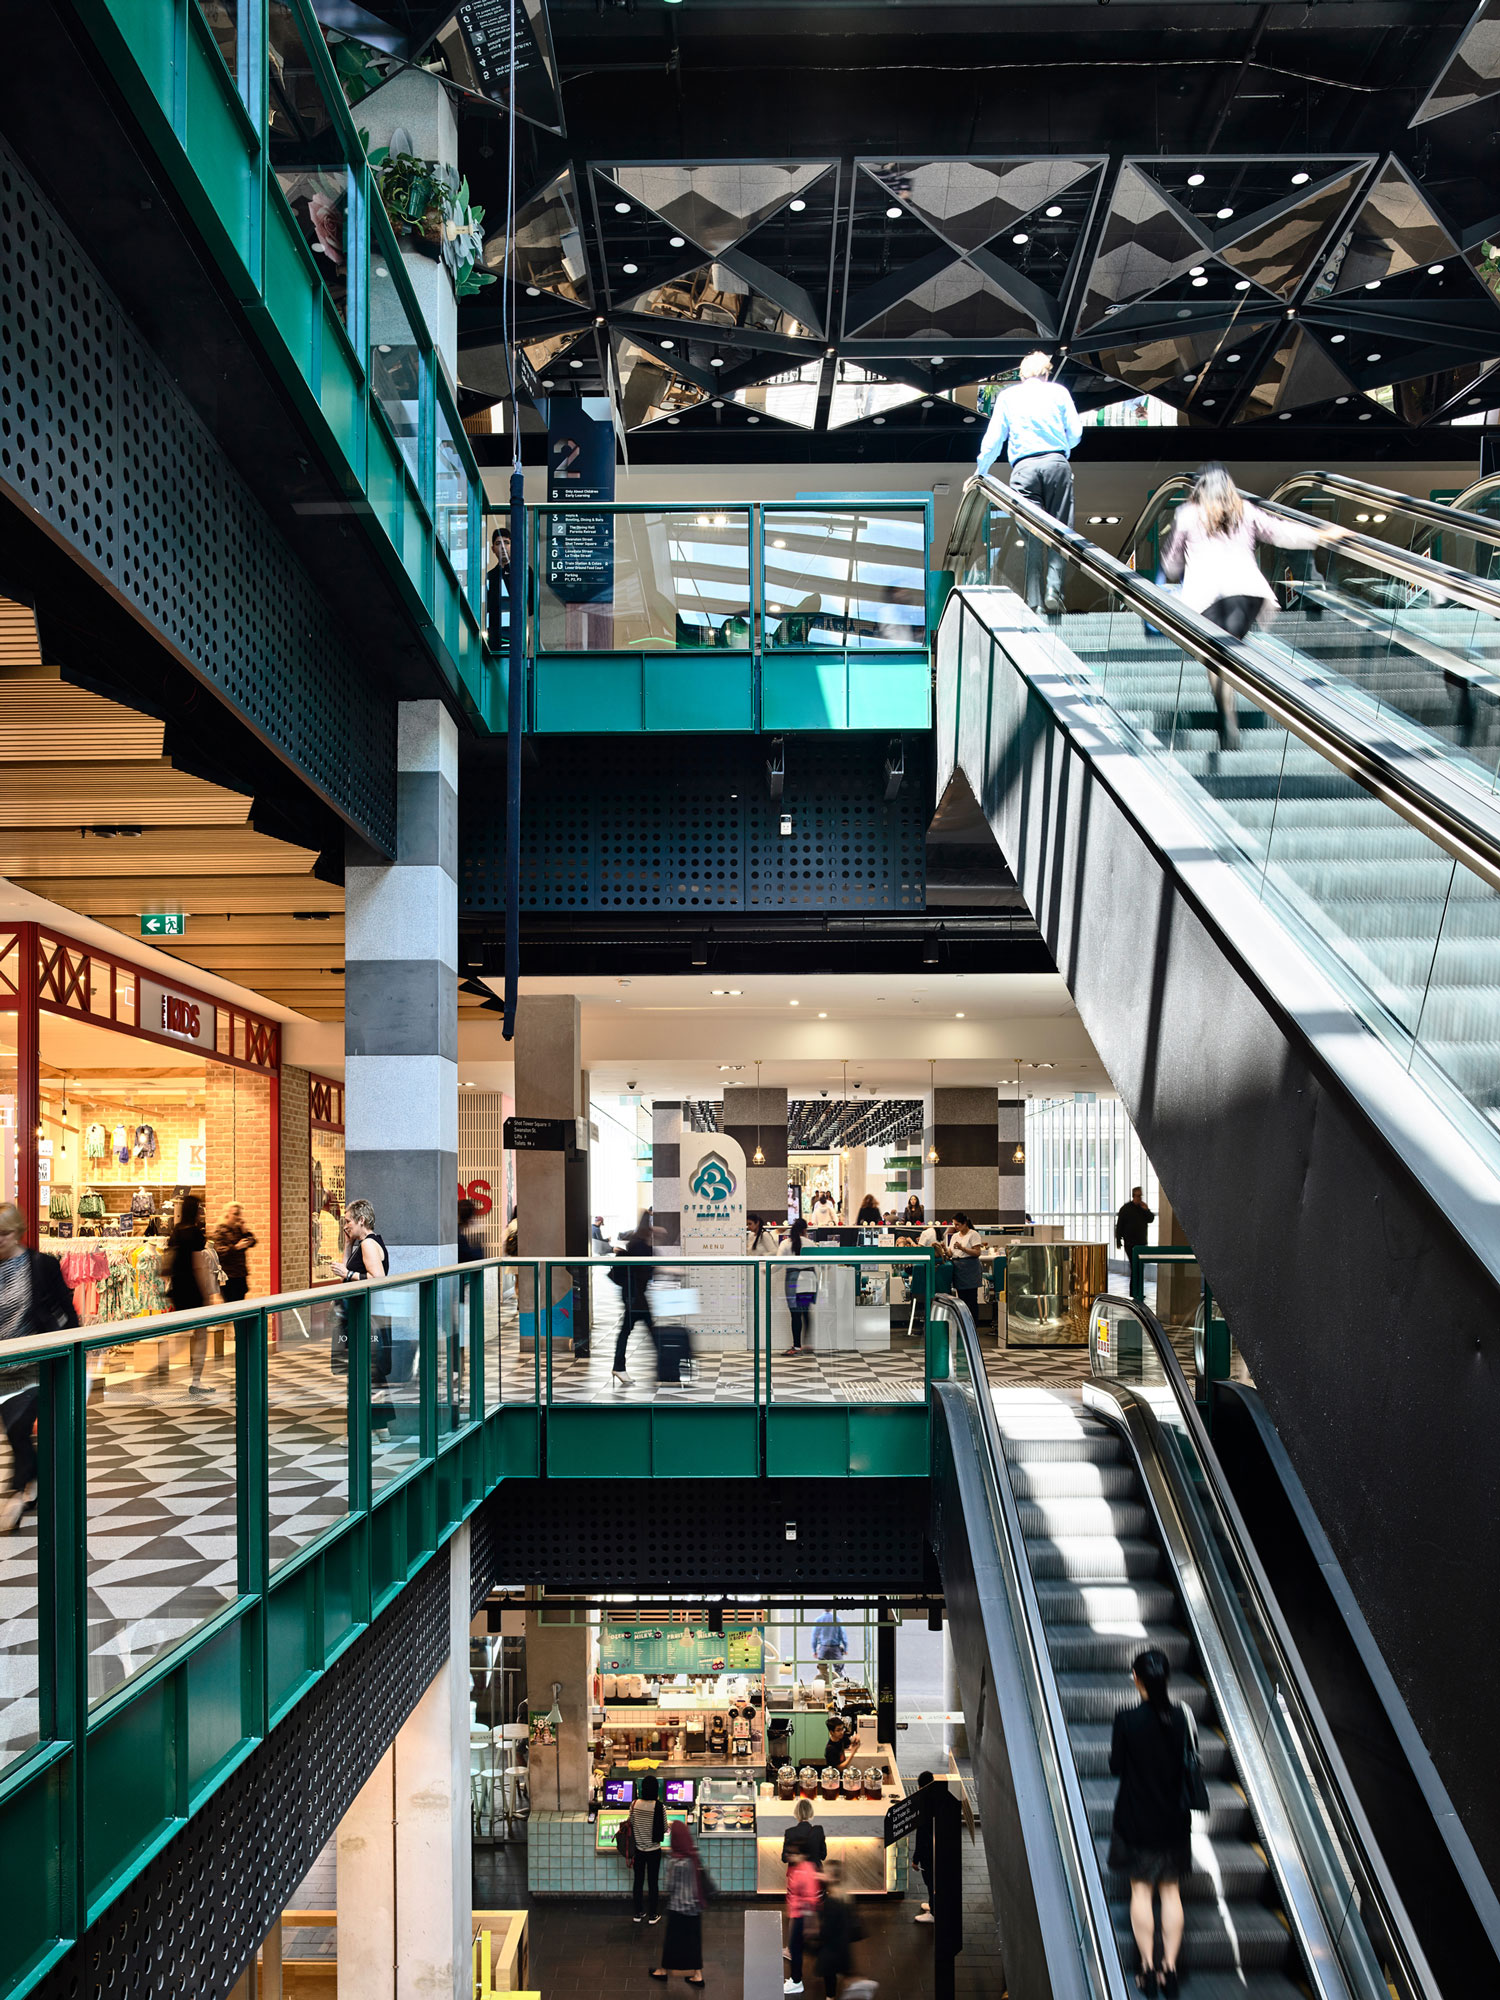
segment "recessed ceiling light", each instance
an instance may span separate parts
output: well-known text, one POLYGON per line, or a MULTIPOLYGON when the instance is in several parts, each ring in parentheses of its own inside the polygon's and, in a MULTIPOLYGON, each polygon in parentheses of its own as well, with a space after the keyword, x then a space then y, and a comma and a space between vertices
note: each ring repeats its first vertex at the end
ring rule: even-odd
POLYGON ((1350 400, 1347 395, 1342 395, 1335 398, 1336 405, 1346 405, 1350 400))
POLYGON ((934 406, 934 399, 930 397, 921 398, 920 408, 930 408, 934 406))
POLYGON ((1061 205, 1054 204, 1047 207, 1045 211, 1046 216, 1054 219, 1060 217, 1063 212, 1061 205))
POLYGON ((1249 281, 1243 280, 1235 282, 1234 289, 1241 292, 1251 289, 1249 281))
POLYGON ((630 204, 625 201, 619 201, 614 204, 615 213, 625 215, 630 213, 630 204))
POLYGON ((1210 397, 1202 398, 1201 407, 1213 407, 1216 402, 1216 398, 1210 397))
POLYGON ((1103 525, 1103 517, 1099 515, 1089 516, 1089 525, 1103 525))
POLYGON ((1216 213, 1216 218, 1222 221, 1232 218, 1235 212, 1232 207, 1221 207, 1216 213))
POLYGON ((1279 420, 1284 421, 1290 420, 1292 414, 1289 410, 1279 413, 1279 420))
POLYGON ((673 235, 669 240, 669 248, 678 249, 685 247, 685 239, 679 235, 673 235))
POLYGON ((872 420, 875 425, 883 425, 885 421, 885 417, 877 415, 872 420))
POLYGON ((1381 282, 1379 279, 1366 282, 1364 288, 1369 290, 1380 289, 1381 282))
POLYGON ((758 416, 754 415, 749 415, 746 420, 750 424, 758 424, 760 420, 758 416))
POLYGON ((1362 523, 1368 523, 1370 519, 1369 512, 1357 512, 1355 517, 1357 522, 1362 523))
POLYGON ((390 343, 378 343, 378 351, 383 354, 388 354, 392 351, 390 343))
POLYGON ((1359 421, 1371 421, 1372 413, 1368 411, 1359 414, 1359 421))
POLYGON ((375 276, 383 279, 389 276, 388 268, 382 264, 375 265, 375 276))
POLYGON ((1105 515, 1105 523, 1109 525, 1118 525, 1120 517, 1112 515, 1105 515))
POLYGON ((675 346, 675 342, 671 339, 662 339, 660 343, 661 347, 665 350, 672 350, 675 346))
POLYGON ((666 418, 667 425, 674 427, 678 425, 680 420, 674 416, 666 418))
POLYGON ((1199 277, 1204 275, 1205 266, 1199 266, 1191 267, 1189 275, 1195 277, 1199 277))
POLYGON ((1341 333, 1335 333, 1330 336, 1330 340, 1331 344, 1342 344, 1347 336, 1341 333))
POLYGON ((1376 363, 1380 361, 1383 356, 1378 352, 1367 354, 1367 363, 1376 363))
POLYGON ((1029 234, 1025 232, 1018 232, 1012 235, 1012 243, 1019 246, 1024 245, 1029 241, 1029 234))
POLYGON ((1308 182, 1310 176, 1308 172, 1304 170, 1293 174, 1291 180, 1292 185, 1302 185, 1308 182))
POLYGON ((1195 289, 1207 286, 1208 280, 1206 276, 1200 276, 1192 280, 1192 284, 1195 289))
POLYGON ((555 383, 550 379, 544 379, 541 384, 542 388, 548 390, 553 388, 555 383))
POLYGON ((900 206, 893 205, 888 207, 885 212, 887 219, 899 219, 903 212, 900 206))
POLYGON ((820 1012, 816 1018, 827 1020, 828 1016, 826 1012, 820 1012))
POLYGON ((791 1006, 796 1007, 800 1005, 800 1001, 795 999, 791 999, 788 1004, 791 1006))
POLYGON ((1185 383, 1193 383, 1196 379, 1196 372, 1186 372, 1182 378, 1185 383))
POLYGON ((773 546, 778 549, 784 549, 787 545, 784 538, 774 538, 773 542, 773 546))
POLYGON ((977 423, 977 418, 973 415, 969 415, 964 418, 964 423, 970 425, 977 423))
POLYGON ((1229 354, 1226 358, 1227 363, 1232 364, 1238 363, 1242 358, 1238 352, 1229 354))
POLYGON ((529 297, 537 297, 541 295, 539 287, 529 285, 526 289, 526 295, 529 297))
POLYGON ((798 213, 805 211, 807 205, 805 200, 800 197, 791 201, 789 205, 791 212, 798 213))
POLYGON ((715 356, 710 358, 710 368, 722 368, 725 364, 721 357, 715 356))
POLYGON ((622 265, 622 271, 627 275, 635 275, 639 268, 637 264, 632 262, 628 262, 622 265))
POLYGON ((965 1018, 964 1012, 960 1011, 955 1014, 955 1018, 960 1020, 965 1018))
POLYGON ((1441 275, 1445 267, 1442 263, 1434 263, 1428 267, 1428 275, 1436 276, 1441 275))
POLYGON ((1204 182, 1205 176, 1200 172, 1189 175, 1187 183, 1189 187, 1194 187, 1201 186, 1204 182))
POLYGON ((581 370, 584 364, 580 359, 572 359, 568 364, 571 370, 581 370))

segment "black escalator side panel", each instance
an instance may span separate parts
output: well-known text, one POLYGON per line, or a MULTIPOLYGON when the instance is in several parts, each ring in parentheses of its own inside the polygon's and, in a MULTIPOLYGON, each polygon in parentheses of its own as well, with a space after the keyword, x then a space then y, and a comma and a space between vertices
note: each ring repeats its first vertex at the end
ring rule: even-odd
MULTIPOLYGON (((1437 1814, 1453 1809, 1445 1794, 1431 1798, 1413 1768, 1396 1721, 1361 1646, 1374 1646, 1367 1627, 1353 1629, 1325 1565, 1333 1558, 1305 1492, 1288 1489, 1254 1409, 1254 1393, 1232 1383, 1217 1383, 1213 1397, 1214 1447, 1381 1852, 1443 1994, 1500 1990, 1500 1955, 1472 1899, 1489 1893, 1476 1857, 1460 1832, 1464 1852, 1456 1855, 1437 1814)), ((1475 1724, 1490 1727, 1476 1693, 1475 1724)), ((1349 1592, 1341 1571, 1335 1569, 1336 1583, 1349 1592)))

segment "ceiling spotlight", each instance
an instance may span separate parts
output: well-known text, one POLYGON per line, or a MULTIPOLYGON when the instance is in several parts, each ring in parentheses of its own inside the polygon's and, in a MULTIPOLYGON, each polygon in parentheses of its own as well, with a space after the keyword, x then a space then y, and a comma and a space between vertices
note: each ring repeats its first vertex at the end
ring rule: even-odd
POLYGON ((747 423, 754 425, 759 423, 760 419, 757 415, 751 415, 747 416, 747 423))
POLYGON ((1290 420, 1292 413, 1289 411, 1284 411, 1279 414, 1279 420, 1284 421, 1290 420))
POLYGON ((955 1012, 954 1018, 961 1020, 967 1017, 963 1011, 955 1012))
POLYGON ((525 289, 527 297, 538 297, 541 295, 540 288, 535 286, 529 286, 525 289))
POLYGON ((885 424, 885 417, 877 415, 872 420, 875 425, 879 426, 885 424))
POLYGON ((1210 397, 1204 397, 1201 406, 1205 408, 1212 407, 1216 404, 1216 398, 1210 397))
POLYGON ((1298 186, 1302 185, 1308 182, 1310 178, 1310 174, 1304 170, 1293 174, 1291 178, 1291 184, 1298 186))
POLYGON ((391 344, 387 343, 378 343, 378 351, 383 354, 389 354, 391 351, 391 344))
POLYGON ((1336 405, 1346 405, 1350 399, 1346 394, 1335 398, 1336 405))
POLYGON ((584 364, 580 359, 571 359, 568 365, 573 370, 581 370, 584 364))
POLYGON ((1382 357, 1380 353, 1376 352, 1367 355, 1367 363, 1376 363, 1380 361, 1382 357))
POLYGON ((788 1004, 793 1007, 796 1007, 800 1005, 800 1001, 796 999, 791 999, 788 1004))
POLYGON ((622 270, 624 274, 633 276, 637 273, 639 268, 637 264, 633 262, 627 262, 622 265, 622 270))
POLYGON ((725 406, 722 398, 713 398, 711 401, 711 407, 715 409, 721 409, 725 406))
POLYGON ((554 388, 554 382, 550 379, 544 379, 540 386, 545 390, 550 390, 554 388))
POLYGON ((1061 205, 1054 204, 1046 208, 1045 213, 1048 218, 1057 218, 1061 216, 1063 212, 1061 205))
POLYGON ((1103 517, 1098 515, 1088 517, 1090 525, 1103 525, 1103 517))
POLYGON ((977 421, 977 417, 973 415, 968 415, 963 420, 966 425, 974 425, 977 421))
POLYGON ((1227 363, 1232 364, 1238 363, 1241 359, 1240 353, 1231 353, 1226 358, 1227 363))
POLYGON ((665 350, 672 350, 675 346, 675 341, 671 339, 662 339, 660 343, 661 347, 665 350))
POLYGON ((722 368, 725 364, 721 357, 715 356, 710 358, 709 364, 711 368, 722 368))
POLYGON ((1225 206, 1216 211, 1216 219, 1224 221, 1232 218, 1235 212, 1233 208, 1225 206))
POLYGON ((1370 421, 1372 416, 1372 412, 1366 411, 1359 414, 1359 421, 1370 421))
POLYGON ((1105 515, 1105 524, 1110 525, 1119 525, 1120 517, 1113 515, 1105 515))
POLYGON ((615 213, 622 215, 626 215, 630 213, 630 204, 625 201, 618 201, 614 205, 615 213))
POLYGON ((801 213, 805 211, 807 205, 805 200, 799 197, 791 201, 789 205, 790 211, 794 213, 801 213))
POLYGON ((1330 336, 1330 344, 1342 344, 1347 336, 1341 333, 1335 333, 1330 336))
POLYGON ((827 1012, 820 1012, 817 1017, 821 1020, 829 1018, 827 1012))
POLYGON ((672 416, 665 419, 669 427, 676 427, 680 421, 676 416, 672 416))
POLYGON ((374 275, 378 278, 384 279, 389 276, 388 268, 382 264, 377 264, 374 268, 374 275))
POLYGON ((888 207, 885 213, 887 219, 899 219, 903 212, 899 205, 893 205, 888 207))
POLYGON ((1370 519, 1369 512, 1357 512, 1355 518, 1358 523, 1368 523, 1370 519))
POLYGON ((1444 265, 1440 263, 1436 263, 1428 266, 1428 275, 1436 276, 1441 275, 1444 269, 1444 265))
POLYGON ((1368 290, 1380 289, 1381 280, 1378 279, 1369 281, 1365 284, 1364 288, 1368 290))
POLYGON ((930 397, 926 397, 921 399, 920 407, 926 409, 934 406, 934 399, 930 397))
POLYGON ((773 539, 773 546, 778 549, 784 549, 787 545, 785 538, 778 537, 773 539))
POLYGON ((1189 275, 1196 278, 1204 275, 1205 267, 1201 266, 1191 267, 1189 275))
POLYGON ((669 240, 669 248, 678 249, 685 247, 685 239, 679 235, 673 235, 669 240))
POLYGON ((1379 512, 1375 512, 1372 516, 1373 521, 1378 524, 1384 522, 1387 518, 1386 514, 1379 512))
POLYGON ((1207 285, 1208 281, 1207 276, 1201 276, 1193 279, 1192 282, 1194 288, 1200 288, 1207 285))
POLYGON ((1012 243, 1019 246, 1024 245, 1030 240, 1028 232, 1018 232, 1012 235, 1012 243))
POLYGON ((1187 185, 1191 187, 1196 187, 1200 186, 1204 183, 1205 177, 1203 173, 1197 172, 1188 177, 1187 185))

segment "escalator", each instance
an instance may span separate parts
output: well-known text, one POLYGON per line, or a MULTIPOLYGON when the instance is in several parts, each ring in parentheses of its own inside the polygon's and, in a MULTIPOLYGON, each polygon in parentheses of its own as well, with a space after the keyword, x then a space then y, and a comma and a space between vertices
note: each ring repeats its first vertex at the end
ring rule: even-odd
MULTIPOLYGON (((1500 1273, 1500 801, 1473 751, 1343 672, 1325 635, 1351 623, 1330 610, 1234 643, 1131 568, 992 480, 972 484, 956 528, 955 583, 937 635, 938 804, 987 825, 1245 1351, 1273 1422, 1486 1874, 1500 1882, 1500 1740, 1472 1725, 1472 1701, 1500 1649, 1500 1538, 1485 1530, 1497 1507, 1493 1438, 1500 1433, 1500 1372, 1491 1363, 1500 1273), (1019 593, 1028 535, 1063 554, 1067 611, 1053 618, 1030 613, 1019 593)), ((1371 543, 1337 553, 1393 587, 1422 558, 1371 543)), ((1384 632, 1354 664, 1371 671, 1392 652, 1384 632)), ((1464 578, 1427 568, 1424 587, 1460 589, 1464 578)))
POLYGON ((1116 1784, 1108 1768, 1113 1715, 1133 1702, 1131 1659, 1157 1645, 1173 1664, 1172 1694, 1196 1715, 1210 1810, 1194 1815, 1191 1872, 1181 1883, 1186 1923, 1180 1960, 1185 1993, 1206 2000, 1414 2000, 1439 1993, 1421 1944, 1370 1833, 1307 1678, 1282 1626, 1170 1345, 1151 1313, 1125 1300, 1102 1299, 1094 1306, 1090 1377, 1079 1404, 1059 1395, 995 1401, 971 1319, 956 1301, 938 1301, 952 1340, 953 1378, 937 1390, 940 1413, 936 1533, 1012 2000, 1131 1994, 1138 1958, 1129 1918, 1129 1883, 1107 1865, 1116 1784))

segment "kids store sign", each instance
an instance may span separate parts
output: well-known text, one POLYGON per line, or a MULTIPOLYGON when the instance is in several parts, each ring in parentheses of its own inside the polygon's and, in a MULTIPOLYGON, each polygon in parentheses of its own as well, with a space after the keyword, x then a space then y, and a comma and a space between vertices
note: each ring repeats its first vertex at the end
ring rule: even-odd
POLYGON ((139 981, 139 1025, 143 1029, 211 1051, 216 1048, 216 1010, 212 1004, 180 994, 143 977, 139 981))

